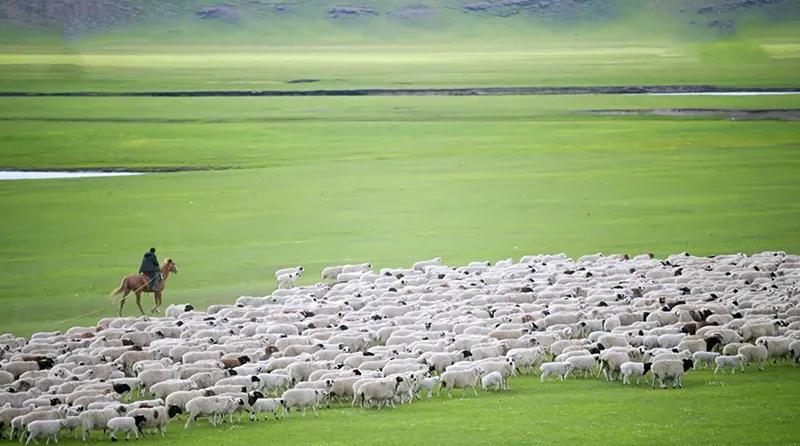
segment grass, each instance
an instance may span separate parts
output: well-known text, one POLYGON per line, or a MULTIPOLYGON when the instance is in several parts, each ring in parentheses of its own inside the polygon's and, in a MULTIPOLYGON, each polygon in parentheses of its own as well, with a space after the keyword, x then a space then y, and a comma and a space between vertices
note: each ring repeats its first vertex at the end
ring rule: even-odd
MULTIPOLYGON (((290 419, 226 425, 213 430, 204 419, 188 431, 183 430, 184 419, 170 424, 166 440, 153 436, 147 437, 142 443, 212 445, 229 442, 345 445, 400 444, 542 445, 592 442, 597 444, 638 445, 644 442, 657 445, 680 444, 796 444, 800 429, 795 422, 800 409, 800 404, 795 396, 800 389, 800 375, 793 366, 774 366, 761 373, 753 370, 740 374, 715 375, 709 370, 690 371, 684 378, 684 389, 651 390, 649 385, 629 386, 590 379, 570 379, 564 382, 550 381, 541 384, 537 376, 512 377, 508 392, 473 395, 470 390, 462 399, 459 391, 454 391, 454 398, 441 397, 383 410, 363 410, 344 404, 321 412, 317 418, 310 411, 304 418, 295 413, 290 419)), ((62 439, 63 444, 84 444, 79 441, 62 439)))

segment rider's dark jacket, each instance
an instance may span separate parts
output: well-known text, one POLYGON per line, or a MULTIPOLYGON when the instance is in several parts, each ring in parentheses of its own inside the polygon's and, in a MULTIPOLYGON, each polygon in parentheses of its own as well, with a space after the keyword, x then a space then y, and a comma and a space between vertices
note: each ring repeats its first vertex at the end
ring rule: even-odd
POLYGON ((147 251, 144 255, 139 271, 141 273, 145 273, 149 275, 153 273, 160 272, 159 264, 155 253, 147 251))

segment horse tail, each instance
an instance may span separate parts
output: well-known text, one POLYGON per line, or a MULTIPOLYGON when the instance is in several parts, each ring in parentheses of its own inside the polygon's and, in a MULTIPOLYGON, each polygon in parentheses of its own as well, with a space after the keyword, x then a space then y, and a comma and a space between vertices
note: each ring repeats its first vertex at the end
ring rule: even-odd
POLYGON ((117 288, 112 290, 109 295, 111 298, 112 304, 114 300, 114 296, 120 294, 125 290, 127 286, 126 281, 127 277, 123 277, 120 286, 117 288))

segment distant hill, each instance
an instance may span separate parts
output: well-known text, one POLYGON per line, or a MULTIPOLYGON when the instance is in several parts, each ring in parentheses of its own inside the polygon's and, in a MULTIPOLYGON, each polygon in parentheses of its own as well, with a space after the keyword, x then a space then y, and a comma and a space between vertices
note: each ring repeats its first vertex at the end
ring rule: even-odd
POLYGON ((185 41, 207 28, 213 35, 234 33, 242 40, 281 41, 286 39, 285 34, 301 34, 325 40, 340 32, 354 34, 364 38, 391 38, 395 35, 411 38, 422 33, 453 32, 468 33, 475 28, 485 28, 475 32, 525 32, 530 24, 555 27, 568 27, 612 23, 632 17, 641 18, 651 23, 716 35, 735 34, 741 25, 783 23, 800 19, 800 2, 796 0, 400 0, 222 0, 218 1, 158 0, 0 0, 0 32, 0 40, 25 40, 41 33, 69 40, 92 38, 125 39, 129 38, 185 41))

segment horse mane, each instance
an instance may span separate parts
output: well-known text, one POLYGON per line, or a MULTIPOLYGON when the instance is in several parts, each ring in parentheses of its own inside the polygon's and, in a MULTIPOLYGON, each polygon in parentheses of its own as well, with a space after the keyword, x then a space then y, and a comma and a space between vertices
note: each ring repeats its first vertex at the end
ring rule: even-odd
POLYGON ((166 258, 162 264, 162 266, 164 266, 168 264, 173 263, 172 259, 170 258, 166 258))

